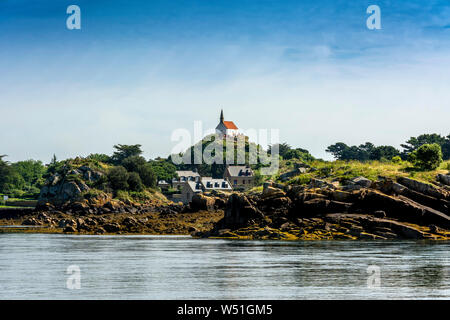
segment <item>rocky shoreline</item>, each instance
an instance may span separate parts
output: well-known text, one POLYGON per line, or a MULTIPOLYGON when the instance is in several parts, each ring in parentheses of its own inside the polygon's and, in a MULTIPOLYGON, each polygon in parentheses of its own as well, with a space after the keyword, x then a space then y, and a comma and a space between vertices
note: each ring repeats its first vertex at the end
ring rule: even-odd
POLYGON ((395 181, 381 177, 375 182, 359 176, 343 186, 314 179, 306 186, 286 186, 267 182, 261 195, 232 194, 226 204, 224 218, 215 225, 214 229, 206 232, 196 232, 195 237, 214 237, 240 239, 322 240, 361 239, 385 240, 394 239, 415 239, 450 240, 450 191, 447 185, 438 186, 424 183, 407 178, 399 178, 395 181))
POLYGON ((262 192, 253 194, 237 193, 214 193, 207 195, 197 194, 189 206, 179 204, 156 202, 143 204, 119 201, 103 194, 87 199, 70 202, 58 206, 50 203, 42 203, 34 210, 9 209, 0 211, 0 225, 16 225, 16 229, 0 228, 0 232, 43 232, 77 234, 152 234, 167 235, 171 234, 190 235, 200 238, 250 239, 303 240, 380 240, 401 239, 450 240, 450 190, 445 177, 438 177, 436 184, 428 184, 402 177, 395 180, 381 177, 376 182, 360 177, 343 184, 314 179, 307 185, 284 185, 271 182, 265 183, 262 192), (20 226, 39 226, 40 228, 20 229, 20 226))
POLYGON ((188 235, 193 232, 206 231, 210 230, 216 222, 223 218, 223 211, 218 211, 212 212, 208 211, 188 212, 171 212, 166 208, 162 212, 146 211, 138 212, 133 214, 129 213, 114 212, 106 214, 85 214, 81 212, 76 212, 68 213, 57 210, 44 211, 26 210, 0 210, 0 233, 5 232, 48 233, 77 234, 93 234, 97 235, 106 234, 138 234, 161 235, 188 235))

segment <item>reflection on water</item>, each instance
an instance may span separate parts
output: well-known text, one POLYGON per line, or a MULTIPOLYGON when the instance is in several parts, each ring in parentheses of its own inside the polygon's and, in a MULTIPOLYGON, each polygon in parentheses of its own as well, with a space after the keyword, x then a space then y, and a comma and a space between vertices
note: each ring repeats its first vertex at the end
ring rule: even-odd
POLYGON ((185 237, 137 236, 80 236, 33 234, 0 234, 0 299, 359 299, 450 298, 450 243, 440 242, 370 242, 332 241, 310 242, 200 240, 185 237), (70 290, 65 287, 68 276, 65 271, 69 265, 78 265, 81 270, 81 290, 70 290), (369 289, 367 282, 369 275, 366 268, 373 265, 380 267, 381 287, 369 289))

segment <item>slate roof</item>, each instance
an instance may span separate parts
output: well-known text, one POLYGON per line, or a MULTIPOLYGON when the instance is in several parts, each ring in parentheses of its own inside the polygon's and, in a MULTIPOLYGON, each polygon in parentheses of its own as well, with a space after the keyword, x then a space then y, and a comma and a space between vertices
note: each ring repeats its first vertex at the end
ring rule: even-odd
POLYGON ((198 172, 196 172, 187 170, 185 171, 176 171, 176 173, 177 173, 179 177, 195 177, 200 176, 198 172))
POLYGON ((194 192, 201 192, 203 191, 202 187, 202 183, 200 182, 190 181, 185 182, 189 185, 190 189, 194 192))
POLYGON ((253 172, 251 168, 247 166, 228 166, 227 169, 231 177, 251 176, 253 176, 253 172))

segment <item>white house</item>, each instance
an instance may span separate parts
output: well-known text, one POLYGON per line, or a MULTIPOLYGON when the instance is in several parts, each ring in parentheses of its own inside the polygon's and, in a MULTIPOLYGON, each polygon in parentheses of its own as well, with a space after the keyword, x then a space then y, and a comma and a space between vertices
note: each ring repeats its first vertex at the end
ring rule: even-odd
POLYGON ((232 191, 232 188, 230 184, 227 180, 223 179, 214 179, 210 177, 202 177, 201 180, 203 186, 205 191, 219 190, 222 191, 232 191))
POLYGON ((220 119, 220 121, 216 128, 216 134, 224 136, 236 136, 239 134, 239 130, 237 126, 231 121, 224 121, 223 110, 221 110, 220 119))

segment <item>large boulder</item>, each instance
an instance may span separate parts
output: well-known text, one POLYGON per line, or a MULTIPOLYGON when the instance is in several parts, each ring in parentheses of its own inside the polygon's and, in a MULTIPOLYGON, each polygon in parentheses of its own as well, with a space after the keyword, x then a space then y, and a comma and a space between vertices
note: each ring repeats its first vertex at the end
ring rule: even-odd
POLYGON ((419 181, 404 177, 401 177, 397 179, 399 183, 413 190, 430 196, 435 198, 442 199, 449 199, 450 197, 450 193, 447 191, 426 183, 420 182, 419 181))
POLYGON ((450 175, 438 174, 437 176, 437 180, 445 185, 450 186, 450 175))
POLYGON ((361 186, 365 188, 369 188, 372 184, 372 182, 371 180, 361 176, 354 178, 350 181, 354 184, 361 186))
POLYGON ((242 226, 246 225, 258 219, 262 219, 264 216, 256 207, 256 203, 243 194, 233 193, 229 198, 225 210, 225 215, 223 221, 223 225, 231 227, 242 226))
POLYGON ((281 189, 270 186, 267 186, 265 189, 264 187, 261 198, 264 199, 270 198, 285 197, 286 195, 286 193, 282 190, 281 189))
POLYGON ((404 196, 395 196, 387 195, 376 190, 367 190, 361 193, 361 197, 357 204, 359 207, 375 210, 382 210, 386 212, 387 217, 397 218, 403 221, 427 225, 431 224, 435 224, 446 228, 450 228, 450 217, 439 211, 429 207, 420 204, 404 196))
POLYGON ((320 198, 308 200, 302 203, 302 205, 295 208, 295 214, 302 216, 314 216, 318 214, 335 213, 343 213, 347 212, 352 205, 351 203, 342 202, 331 200, 324 199, 320 198))
POLYGON ((106 223, 103 227, 104 230, 109 233, 112 233, 120 231, 121 227, 118 223, 114 222, 110 222, 112 223, 106 223))
POLYGON ((429 195, 415 191, 404 186, 398 183, 392 183, 392 192, 398 195, 401 195, 421 204, 432 208, 447 214, 449 213, 450 201, 442 199, 438 199, 429 195))
POLYGON ((205 210, 209 211, 213 211, 215 207, 215 198, 204 195, 200 193, 196 193, 198 194, 194 194, 190 203, 190 206, 191 210, 196 211, 205 210))
POLYGON ((291 178, 296 176, 307 172, 307 168, 303 167, 299 167, 291 171, 281 174, 279 178, 280 178, 281 181, 286 181, 290 179, 291 178))
POLYGON ((81 166, 77 168, 77 158, 72 162, 74 163, 64 165, 57 173, 50 175, 47 179, 45 184, 41 189, 40 195, 38 200, 37 207, 44 206, 47 202, 57 207, 62 207, 74 202, 81 201, 90 189, 87 183, 94 182, 100 179, 104 174, 97 169, 93 169, 86 165, 81 166))
POLYGON ((86 184, 81 181, 59 181, 57 185, 52 185, 52 184, 44 186, 41 190, 37 206, 42 205, 46 203, 50 203, 60 207, 66 203, 71 202, 78 201, 82 199, 82 192, 90 190, 86 184))

